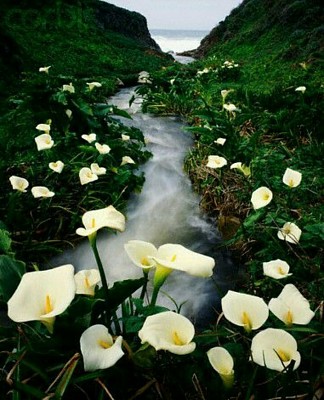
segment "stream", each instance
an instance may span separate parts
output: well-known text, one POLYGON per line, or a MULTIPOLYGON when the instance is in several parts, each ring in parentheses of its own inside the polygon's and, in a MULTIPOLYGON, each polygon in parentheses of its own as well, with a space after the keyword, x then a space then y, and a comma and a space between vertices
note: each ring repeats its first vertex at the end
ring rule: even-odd
MULTIPOLYGON (((181 312, 195 322, 197 326, 205 326, 216 319, 215 308, 219 308, 220 298, 233 283, 236 269, 226 251, 217 250, 221 241, 215 222, 208 219, 199 208, 199 196, 193 192, 190 180, 183 170, 184 157, 193 145, 193 140, 190 134, 185 131, 185 123, 176 117, 162 117, 141 113, 138 99, 129 109, 129 101, 134 93, 134 88, 125 88, 111 98, 109 103, 127 111, 132 116, 132 120, 120 118, 124 124, 141 129, 148 143, 148 148, 154 156, 139 169, 145 173, 145 181, 141 193, 133 195, 128 202, 126 226, 125 232, 114 234, 102 232, 98 235, 97 244, 105 269, 109 285, 119 280, 143 277, 142 270, 130 262, 123 245, 130 240, 144 240, 152 243, 157 247, 166 243, 177 243, 197 252, 213 257, 216 262, 213 278, 198 278, 179 271, 173 271, 160 291, 157 304, 173 309, 182 304, 181 312)), ((56 264, 69 263, 73 264, 76 270, 95 268, 96 263, 87 239, 74 250, 69 250, 54 260, 56 264)))

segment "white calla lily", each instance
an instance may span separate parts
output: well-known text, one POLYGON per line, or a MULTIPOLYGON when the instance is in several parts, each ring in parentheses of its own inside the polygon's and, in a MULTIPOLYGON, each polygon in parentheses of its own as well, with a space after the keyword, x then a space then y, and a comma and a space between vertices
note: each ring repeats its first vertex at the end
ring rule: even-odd
POLYGON ((225 296, 221 299, 221 303, 224 316, 227 320, 236 325, 241 326, 248 332, 260 328, 266 321, 269 314, 269 310, 267 305, 262 298, 256 296, 229 290, 225 296))
POLYGON ((135 162, 131 157, 127 156, 123 156, 122 158, 122 162, 121 162, 120 166, 122 166, 126 164, 135 164, 135 162))
POLYGON ((275 279, 282 279, 292 275, 293 274, 288 272, 290 268, 288 263, 280 259, 276 259, 268 262, 264 262, 263 265, 263 271, 264 275, 271 277, 275 279))
POLYGON ((222 146, 225 144, 226 140, 226 138, 219 138, 213 142, 217 144, 218 144, 222 146))
POLYGON ((234 369, 233 371, 234 364, 234 360, 230 354, 225 348, 221 347, 214 347, 207 351, 207 356, 209 361, 212 366, 219 374, 225 386, 228 388, 232 387, 234 380, 234 369))
POLYGON ((105 227, 121 231, 125 231, 125 218, 123 214, 118 211, 111 205, 107 207, 102 209, 88 211, 82 216, 82 220, 84 227, 81 227, 76 230, 76 233, 81 236, 89 236, 96 232, 100 229, 105 227))
POLYGON ((53 170, 54 172, 61 173, 64 167, 64 163, 62 161, 58 160, 59 161, 49 163, 49 168, 53 170))
POLYGON ((95 142, 95 146, 99 153, 102 154, 108 154, 111 150, 111 148, 106 144, 101 144, 97 142, 96 144, 95 142))
POLYGON ((266 206, 270 203, 273 197, 273 193, 272 192, 269 188, 265 187, 260 187, 253 192, 251 198, 251 202, 255 210, 266 206))
POLYGON ((121 134, 121 139, 124 141, 129 141, 130 140, 130 136, 125 134, 121 134))
POLYGON ((65 112, 68 118, 70 119, 72 116, 72 110, 70 109, 66 109, 65 112))
POLYGON ((39 72, 49 73, 49 68, 50 70, 51 66, 47 66, 45 67, 41 67, 39 68, 39 72))
POLYGON ((55 194, 54 192, 49 190, 47 187, 41 186, 35 186, 31 188, 31 191, 34 198, 49 198, 54 196, 55 194))
POLYGON ((268 328, 256 334, 252 340, 251 349, 251 358, 254 363, 272 370, 282 371, 289 366, 291 362, 294 362, 293 370, 295 370, 300 365, 301 357, 297 349, 297 343, 293 336, 287 332, 280 329, 268 328))
POLYGON ((206 166, 214 169, 221 168, 226 165, 227 165, 227 160, 223 157, 222 157, 215 155, 212 155, 208 156, 208 161, 206 166))
POLYGON ((76 285, 76 294, 82 294, 89 295, 93 296, 95 293, 95 287, 100 283, 101 279, 99 271, 96 269, 91 269, 87 270, 82 270, 76 273, 74 276, 75 281, 76 285))
POLYGON ((189 275, 201 277, 210 277, 213 273, 213 269, 215 265, 215 260, 211 257, 192 251, 179 244, 164 244, 158 248, 157 255, 148 257, 152 259, 159 265, 174 270, 179 270, 188 273, 189 275))
POLYGON ((84 331, 80 338, 80 347, 83 358, 85 371, 93 371, 99 369, 104 369, 109 368, 116 364, 119 359, 124 355, 122 348, 122 336, 118 336, 115 341, 109 333, 107 328, 104 325, 98 324, 90 327, 84 331))
POLYGON ((101 167, 96 163, 92 163, 90 166, 91 171, 98 176, 106 174, 106 168, 102 167, 101 167))
POLYGON ((236 162, 232 164, 231 163, 230 169, 237 169, 241 172, 247 177, 251 175, 251 171, 250 167, 247 166, 241 162, 236 162))
POLYGON ((283 226, 278 232, 277 235, 279 239, 284 240, 289 243, 296 244, 299 242, 302 232, 300 228, 295 224, 291 222, 286 222, 283 226))
POLYGON ((300 86, 296 88, 295 91, 305 93, 306 89, 306 86, 300 86))
POLYGON ((89 135, 85 134, 84 134, 80 137, 89 143, 93 143, 92 142, 96 141, 96 134, 94 133, 90 133, 89 135))
POLYGON ((283 176, 283 183, 292 188, 296 187, 300 185, 302 179, 302 175, 300 172, 287 168, 283 176))
POLYGON ((145 270, 156 266, 156 264, 152 257, 157 255, 157 248, 151 243, 139 240, 132 240, 127 242, 124 246, 126 252, 131 261, 137 266, 145 270))
POLYGON ((42 321, 52 333, 55 317, 65 311, 72 301, 75 295, 74 267, 69 264, 48 270, 28 272, 24 274, 16 290, 8 302, 8 315, 14 322, 42 321))
POLYGON ((62 90, 65 91, 67 91, 71 93, 75 93, 75 89, 72 83, 68 83, 70 84, 65 84, 62 86, 62 90))
POLYGON ((79 172, 79 177, 81 185, 84 185, 97 180, 98 178, 97 174, 94 173, 91 169, 87 167, 83 167, 79 172))
POLYGON ((40 123, 42 124, 38 124, 36 127, 36 129, 45 133, 49 134, 51 128, 50 124, 46 124, 40 123))
POLYGON ((139 337, 143 343, 148 343, 157 350, 166 350, 174 354, 183 355, 191 353, 195 350, 196 344, 192 342, 195 332, 194 326, 189 319, 181 315, 171 311, 167 311, 147 317, 142 328, 138 333, 139 337))
POLYGON ((315 314, 310 308, 309 302, 299 291, 293 284, 288 284, 284 286, 282 291, 277 298, 272 298, 269 303, 269 308, 271 312, 288 326, 291 326, 292 324, 307 325, 311 320, 315 314))
POLYGON ((14 175, 10 177, 9 180, 11 184, 13 189, 22 192, 27 192, 27 190, 26 190, 29 185, 29 181, 24 178, 16 176, 15 177, 14 175))
POLYGON ((91 83, 86 83, 88 86, 89 91, 91 91, 95 88, 98 88, 102 86, 102 84, 98 82, 89 82, 91 83))
POLYGON ((51 136, 48 134, 44 133, 36 137, 35 140, 37 146, 37 150, 39 151, 49 149, 53 147, 54 143, 51 136))

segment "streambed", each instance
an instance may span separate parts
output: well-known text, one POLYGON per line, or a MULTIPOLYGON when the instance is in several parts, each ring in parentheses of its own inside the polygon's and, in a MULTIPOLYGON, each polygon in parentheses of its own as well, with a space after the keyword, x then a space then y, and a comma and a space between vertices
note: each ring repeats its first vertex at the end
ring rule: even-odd
MULTIPOLYGON (((182 304, 181 313, 192 319, 198 325, 204 325, 216 319, 215 308, 219 308, 219 301, 222 293, 232 286, 235 267, 226 252, 217 250, 221 239, 214 222, 209 220, 201 211, 199 205, 199 196, 193 192, 190 180, 183 170, 183 160, 193 143, 191 135, 184 130, 186 124, 177 117, 160 117, 148 114, 143 114, 140 110, 140 101, 135 101, 129 109, 129 101, 134 93, 134 88, 126 88, 111 98, 109 103, 127 111, 131 114, 132 120, 121 118, 124 124, 141 129, 148 143, 148 149, 153 153, 153 157, 139 169, 145 173, 145 182, 140 194, 134 194, 128 202, 126 230, 119 234, 99 233, 97 243, 109 284, 120 280, 142 277, 142 270, 132 264, 124 250, 124 244, 130 240, 144 240, 152 243, 157 247, 166 243, 177 243, 197 252, 213 257, 216 262, 213 278, 197 278, 178 271, 173 271, 160 291, 157 303, 174 309, 182 304)), ((69 250, 54 260, 55 265, 72 262, 76 270, 95 268, 96 263, 88 242, 87 239, 74 250, 69 250)))

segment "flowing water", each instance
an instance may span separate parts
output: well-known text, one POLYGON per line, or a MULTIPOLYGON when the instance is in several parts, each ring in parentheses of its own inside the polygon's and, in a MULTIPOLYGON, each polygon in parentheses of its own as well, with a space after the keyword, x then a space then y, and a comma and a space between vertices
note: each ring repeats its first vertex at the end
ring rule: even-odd
MULTIPOLYGON (((110 99, 110 103, 128 111, 132 116, 132 120, 122 119, 124 123, 141 129, 148 142, 148 148, 154 155, 141 169, 145 174, 145 182, 141 193, 133 196, 128 203, 126 228, 125 232, 116 234, 101 233, 98 237, 98 247, 105 269, 109 284, 121 280, 142 277, 142 270, 132 264, 124 250, 124 245, 127 241, 136 239, 151 242, 157 247, 165 243, 175 243, 180 244, 194 251, 214 257, 216 261, 213 277, 208 279, 193 277, 178 271, 172 272, 159 294, 157 303, 175 309, 174 300, 177 305, 183 304, 181 312, 192 319, 199 326, 215 319, 215 310, 219 305, 220 296, 231 284, 235 268, 226 253, 215 250, 221 241, 214 222, 208 220, 201 212, 199 206, 199 197, 193 192, 190 181, 183 169, 183 161, 193 142, 191 136, 184 131, 185 124, 176 117, 158 117, 140 112, 140 104, 134 104, 129 108, 129 100, 134 93, 132 89, 124 89, 110 99)), ((87 240, 74 250, 66 252, 55 261, 59 263, 72 263, 77 270, 95 268, 96 264, 87 240)))

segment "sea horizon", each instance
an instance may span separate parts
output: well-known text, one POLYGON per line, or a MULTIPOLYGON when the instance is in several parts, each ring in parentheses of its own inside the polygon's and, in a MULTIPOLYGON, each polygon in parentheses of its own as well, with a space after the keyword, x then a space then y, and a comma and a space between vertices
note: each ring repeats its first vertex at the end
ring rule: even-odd
POLYGON ((150 29, 151 36, 158 44, 161 48, 162 51, 167 52, 181 53, 182 52, 195 49, 199 46, 201 41, 210 31, 206 30, 202 30, 174 29, 150 29))

